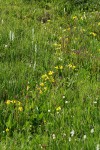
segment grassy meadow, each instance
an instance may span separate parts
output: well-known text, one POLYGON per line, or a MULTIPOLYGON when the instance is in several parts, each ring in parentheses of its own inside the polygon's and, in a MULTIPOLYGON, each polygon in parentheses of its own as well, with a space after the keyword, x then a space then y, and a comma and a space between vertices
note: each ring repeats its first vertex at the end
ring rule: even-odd
POLYGON ((34 0, 1 0, 0 3, 0 150, 79 150, 100 150, 100 1, 86 0, 34 0))

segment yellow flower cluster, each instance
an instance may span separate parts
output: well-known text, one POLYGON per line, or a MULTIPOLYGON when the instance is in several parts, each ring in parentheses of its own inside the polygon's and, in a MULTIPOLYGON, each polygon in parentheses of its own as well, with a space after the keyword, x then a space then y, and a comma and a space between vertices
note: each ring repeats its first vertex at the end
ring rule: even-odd
POLYGON ((46 90, 47 92, 47 88, 46 84, 48 80, 50 83, 54 83, 55 81, 53 77, 54 72, 53 71, 49 71, 48 73, 41 76, 42 82, 40 83, 38 88, 36 89, 38 90, 40 94, 43 94, 46 90))
POLYGON ((44 83, 42 81, 40 84, 41 87, 44 87, 44 83))
POLYGON ((40 94, 44 93, 42 92, 45 91, 43 92, 47 91, 47 86, 46 88, 45 83, 41 82, 40 85, 40 86, 41 87, 37 88, 40 94))
POLYGON ((77 67, 75 65, 69 64, 68 65, 67 64, 68 68, 75 69, 77 67))
POLYGON ((97 34, 93 32, 90 32, 90 36, 91 35, 95 37, 97 34))
POLYGON ((8 105, 12 103, 13 104, 21 105, 21 102, 16 100, 7 100, 6 103, 8 105))
POLYGON ((56 111, 60 111, 61 109, 60 105, 59 107, 56 108, 56 111))
POLYGON ((53 46, 57 49, 61 49, 61 44, 54 43, 53 46))
POLYGON ((63 68, 62 64, 61 66, 55 66, 55 69, 59 69, 62 70, 63 68))
POLYGON ((7 129, 4 131, 9 132, 9 128, 5 128, 7 129))
POLYGON ((73 16, 72 18, 73 20, 77 19, 77 16, 73 16))
POLYGON ((49 71, 48 74, 49 75, 53 75, 55 73, 53 71, 49 71))
POLYGON ((21 106, 19 107, 18 108, 19 111, 23 111, 23 107, 21 106))
POLYGON ((17 106, 19 111, 23 111, 23 107, 21 106, 21 102, 17 100, 7 100, 6 103, 7 105, 14 104, 17 106))
POLYGON ((47 74, 44 74, 44 76, 43 74, 41 78, 46 81, 46 80, 50 79, 49 78, 47 74))
MULTIPOLYGON (((49 71, 48 74, 41 75, 43 76, 41 77, 44 81, 48 80, 52 82, 54 82, 54 80, 52 76, 54 73, 53 71, 49 71)), ((44 83, 41 83, 40 86, 44 86, 44 83)))

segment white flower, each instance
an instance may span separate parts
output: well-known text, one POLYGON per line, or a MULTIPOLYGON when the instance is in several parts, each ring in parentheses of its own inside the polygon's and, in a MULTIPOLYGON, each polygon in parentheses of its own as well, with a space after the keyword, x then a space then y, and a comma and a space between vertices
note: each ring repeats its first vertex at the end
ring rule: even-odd
POLYGON ((92 130, 89 132, 94 133, 94 129, 90 129, 92 130))
POLYGON ((65 101, 65 104, 70 103, 67 101, 65 101))
POLYGON ((48 110, 49 113, 51 110, 48 110))
POLYGON ((69 143, 71 141, 71 137, 69 137, 69 143))
POLYGON ((75 132, 73 129, 70 133, 72 137, 73 135, 74 137, 75 132))
POLYGON ((86 135, 83 136, 84 140, 88 137, 86 135))
POLYGON ((58 59, 61 61, 62 61, 62 58, 59 57, 58 59))
POLYGON ((100 145, 98 144, 97 143, 96 150, 100 150, 100 145))
POLYGON ((66 11, 65 6, 64 8, 64 14, 66 11))
POLYGON ((5 45, 5 48, 9 47, 7 46, 9 45, 5 45))
POLYGON ((95 104, 97 104, 97 101, 92 102, 95 104))
POLYGON ((65 95, 63 95, 63 99, 65 99, 65 95))
POLYGON ((53 134, 52 137, 54 140, 56 138, 55 134, 53 134))

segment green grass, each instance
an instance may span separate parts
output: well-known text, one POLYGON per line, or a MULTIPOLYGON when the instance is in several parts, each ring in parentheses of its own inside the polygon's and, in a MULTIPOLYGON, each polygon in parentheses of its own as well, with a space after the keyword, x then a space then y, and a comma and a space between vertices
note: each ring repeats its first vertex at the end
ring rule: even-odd
POLYGON ((0 64, 0 150, 38 150, 42 149, 53 150, 100 150, 100 72, 100 6, 100 2, 95 3, 94 1, 84 2, 80 0, 80 4, 75 1, 59 1, 54 0, 48 1, 32 1, 27 0, 19 1, 8 0, 4 1, 1 1, 0 8, 0 64))

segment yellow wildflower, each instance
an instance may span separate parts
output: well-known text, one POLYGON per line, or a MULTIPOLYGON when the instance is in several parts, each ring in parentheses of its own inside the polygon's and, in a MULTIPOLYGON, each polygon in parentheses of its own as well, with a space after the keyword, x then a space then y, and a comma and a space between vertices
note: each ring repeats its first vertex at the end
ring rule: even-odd
POLYGON ((9 132, 9 128, 6 128, 6 132, 9 132))
POLYGON ((55 43, 52 45, 56 46, 59 44, 55 43))
POLYGON ((15 104, 16 102, 16 100, 12 100, 11 102, 15 104))
POLYGON ((48 75, 47 74, 43 74, 45 75, 42 75, 42 79, 46 79, 45 80, 49 79, 48 75))
POLYGON ((56 108, 56 111, 60 111, 61 109, 60 105, 59 107, 56 108))
POLYGON ((72 68, 72 64, 68 64, 68 67, 71 68, 72 68))
POLYGON ((73 16, 72 19, 77 19, 77 16, 73 16))
POLYGON ((49 71, 48 75, 52 75, 54 72, 53 71, 49 71))
POLYGON ((100 22, 99 21, 98 26, 100 26, 100 22))
POLYGON ((47 22, 51 22, 51 20, 47 20, 47 22))
POLYGON ((20 111, 23 111, 23 107, 19 106, 21 107, 18 107, 19 112, 20 111))
POLYGON ((59 69, 59 67, 57 66, 55 66, 55 69, 59 69))
POLYGON ((50 82, 54 83, 55 82, 54 78, 50 78, 50 82))
POLYGON ((21 105, 21 103, 22 102, 18 101, 18 105, 21 105))
POLYGON ((44 85, 43 81, 41 84, 40 82, 40 86, 43 87, 44 85))
POLYGON ((64 29, 63 32, 66 32, 66 29, 64 29))
POLYGON ((8 105, 12 102, 9 100, 7 100, 6 103, 8 105))
POLYGON ((95 38, 96 34, 97 33, 92 32, 90 32, 90 35, 93 35, 95 38))
POLYGON ((74 69, 77 67, 71 64, 68 64, 68 67, 74 69))
POLYGON ((63 69, 63 66, 59 66, 59 69, 63 69))
POLYGON ((77 67, 73 65, 72 68, 73 69, 75 69, 77 67))

